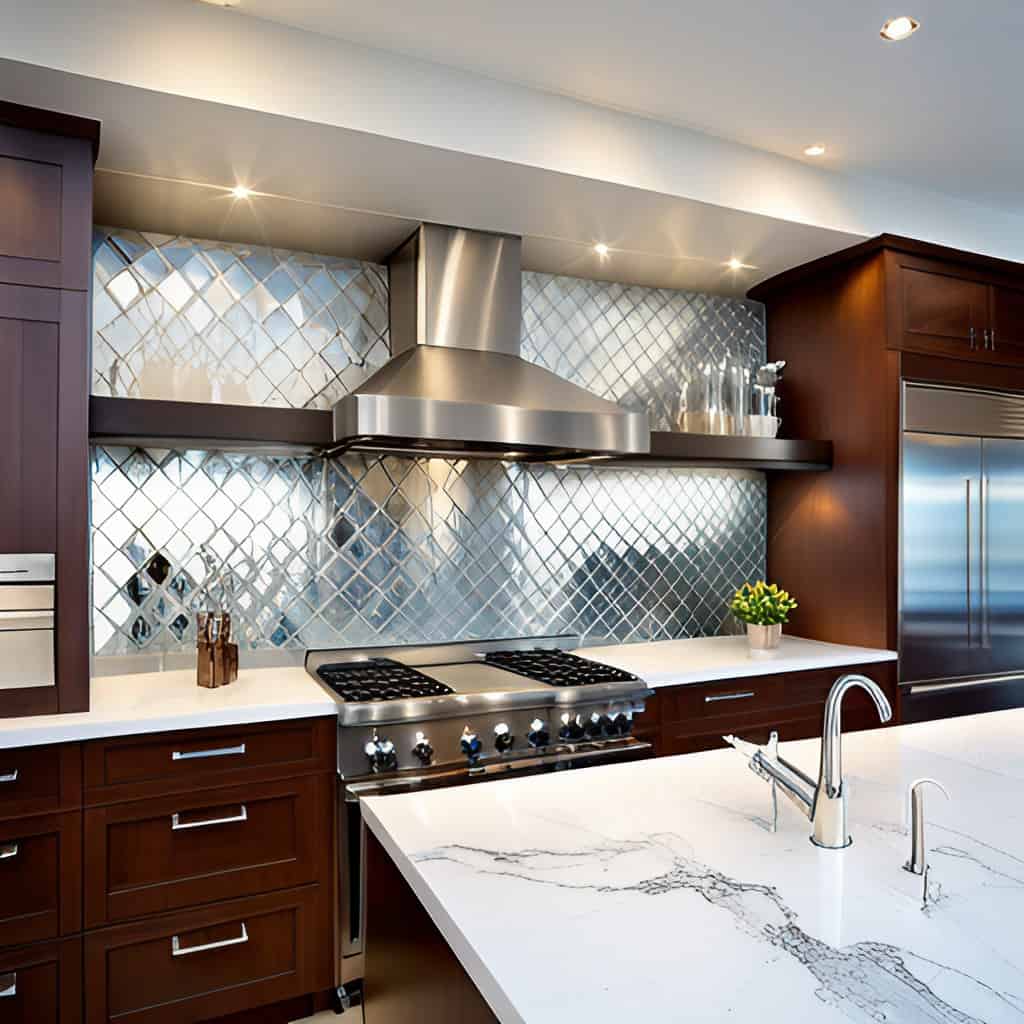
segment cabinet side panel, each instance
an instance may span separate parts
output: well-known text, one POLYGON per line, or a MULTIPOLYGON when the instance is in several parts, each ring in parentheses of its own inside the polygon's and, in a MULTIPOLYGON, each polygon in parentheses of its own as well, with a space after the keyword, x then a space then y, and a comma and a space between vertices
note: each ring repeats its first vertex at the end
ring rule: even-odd
POLYGON ((769 359, 787 360, 786 376, 781 388, 783 431, 786 436, 831 438, 835 445, 833 471, 817 474, 777 474, 769 481, 768 576, 795 594, 800 603, 788 629, 795 634, 828 641, 891 648, 896 644, 897 506, 899 403, 899 353, 886 352, 885 277, 882 255, 814 277, 767 297, 769 359))

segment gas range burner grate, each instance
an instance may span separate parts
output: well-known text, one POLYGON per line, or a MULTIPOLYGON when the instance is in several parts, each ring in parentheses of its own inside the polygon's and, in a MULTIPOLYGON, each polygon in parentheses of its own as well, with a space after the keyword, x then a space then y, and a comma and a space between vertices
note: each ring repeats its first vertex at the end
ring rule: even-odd
POLYGON ((545 649, 535 649, 530 651, 502 651, 486 653, 485 659, 487 663, 540 682, 561 687, 637 681, 638 677, 620 669, 585 659, 564 651, 545 649))
POLYGON ((317 671, 321 679, 347 703, 356 703, 421 698, 448 695, 455 692, 452 688, 425 675, 410 667, 388 659, 381 658, 360 662, 322 665, 317 671))

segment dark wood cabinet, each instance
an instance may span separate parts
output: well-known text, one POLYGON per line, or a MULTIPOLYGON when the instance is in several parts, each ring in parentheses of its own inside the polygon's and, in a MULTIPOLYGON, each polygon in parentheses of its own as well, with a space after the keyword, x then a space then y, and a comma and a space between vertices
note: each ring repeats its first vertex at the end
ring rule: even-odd
POLYGON ((990 354, 999 362, 1011 362, 1024 364, 1024 282, 1020 288, 998 285, 991 288, 990 322, 988 344, 990 354))
POLYGON ((0 907, 0 947, 19 945, 73 934, 81 930, 82 914, 82 823, 79 811, 51 816, 39 816, 0 822, 0 907))
MULTIPOLYGON (((766 742, 770 731, 777 731, 781 740, 793 740, 821 736, 825 699, 835 680, 848 671, 865 674, 881 686, 894 708, 894 721, 899 721, 899 698, 894 661, 873 664, 756 676, 716 682, 660 687, 636 723, 636 736, 653 742, 658 757, 725 747, 722 735, 733 733, 757 743, 766 742)), ((872 728, 882 725, 869 697, 857 689, 846 696, 843 709, 844 730, 872 728)))
POLYGON ((886 235, 776 276, 751 290, 750 297, 766 303, 768 358, 787 360, 783 429, 797 436, 828 436, 834 440, 833 472, 813 476, 777 475, 768 480, 768 575, 796 595, 801 604, 791 618, 791 632, 810 638, 896 650, 899 638, 900 500, 902 393, 904 381, 1024 392, 1024 265, 886 235))
POLYGON ((323 997, 334 981, 336 717, 330 717, 135 736, 0 751, 0 994, 0 1021, 66 1024, 93 1021, 198 1022, 228 1016, 235 1023, 293 1019, 325 1005, 323 997))
POLYGON ((900 261, 901 319, 900 348, 934 354, 965 358, 984 351, 988 336, 989 310, 989 286, 982 281, 958 275, 947 265, 925 261, 900 261))
POLYGON ((81 1024, 83 1011, 82 988, 82 942, 80 937, 58 942, 36 944, 26 948, 0 952, 0 1019, 6 1024, 81 1024))
POLYGON ((0 553, 52 553, 56 555, 56 686, 0 689, 0 716, 87 710, 88 706, 88 365, 88 291, 91 274, 92 169, 99 138, 98 122, 0 102, 0 355, 0 419, 4 440, 0 457, 0 553))
POLYGON ((236 784, 261 782, 316 772, 335 771, 335 718, 321 718, 308 720, 266 723, 96 740, 84 744, 84 779, 86 807, 236 784))
POLYGON ((87 927, 315 882, 328 874, 324 861, 333 844, 330 810, 333 779, 323 775, 146 800, 86 810, 85 828, 87 853, 86 868, 85 915, 87 927))
POLYGON ((331 987, 329 924, 321 909, 328 894, 316 884, 295 890, 220 903, 188 913, 159 917, 89 933, 85 938, 85 1020, 90 1024, 124 1021, 152 1024, 191 1024, 331 987))
POLYGON ((75 742, 66 744, 6 749, 0 750, 0 820, 25 817, 30 815, 80 809, 82 798, 81 746, 75 742))

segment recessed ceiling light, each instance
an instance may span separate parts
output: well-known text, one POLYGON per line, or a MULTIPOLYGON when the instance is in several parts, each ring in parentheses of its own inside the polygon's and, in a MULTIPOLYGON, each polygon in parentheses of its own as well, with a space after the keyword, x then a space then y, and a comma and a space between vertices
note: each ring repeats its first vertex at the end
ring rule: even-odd
POLYGON ((242 200, 250 198, 253 194, 252 190, 245 186, 241 185, 237 185, 230 190, 234 198, 242 200))
POLYGON ((900 41, 909 37, 920 27, 920 23, 915 19, 909 16, 899 16, 885 21, 879 33, 883 39, 890 41, 900 41))
POLYGON ((594 252, 601 257, 606 257, 610 252, 608 245, 604 243, 598 243, 594 245, 594 252))
POLYGON ((202 0, 202 2, 215 6, 226 7, 234 7, 239 5, 240 0, 202 0))
POLYGON ((816 157, 823 156, 826 151, 826 147, 821 144, 813 144, 806 147, 803 152, 807 157, 816 157))
POLYGON ((728 269, 735 271, 742 269, 746 266, 742 261, 735 257, 728 259, 725 265, 728 269))

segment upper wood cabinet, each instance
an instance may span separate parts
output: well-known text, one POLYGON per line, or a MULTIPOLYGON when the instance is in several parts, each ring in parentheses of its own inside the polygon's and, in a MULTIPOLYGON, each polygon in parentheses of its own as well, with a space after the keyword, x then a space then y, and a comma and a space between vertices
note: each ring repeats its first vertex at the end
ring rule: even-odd
POLYGON ((55 556, 55 685, 0 687, 0 717, 88 709, 89 635, 88 567, 88 495, 89 289, 91 274, 92 169, 99 138, 99 124, 92 120, 0 102, 0 332, 0 554, 51 554, 55 556))
POLYGON ((998 362, 1005 361, 1024 364, 1024 284, 1019 288, 997 285, 991 287, 989 350, 991 357, 998 362))
POLYGON ((988 286, 982 282, 950 274, 940 265, 934 268, 903 265, 900 269, 900 279, 902 328, 899 348, 957 357, 964 357, 981 349, 988 326, 988 286))
POLYGON ((898 251, 889 251, 884 255, 888 282, 888 347, 904 351, 1005 365, 1024 364, 1024 267, 1018 274, 1020 285, 1016 286, 1007 269, 968 261, 928 259, 898 251))

